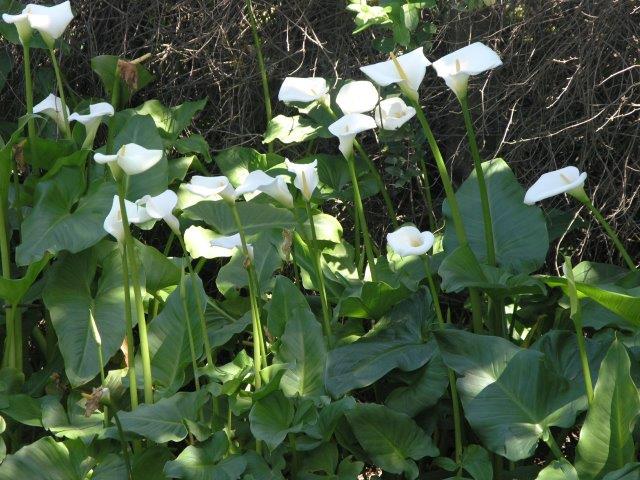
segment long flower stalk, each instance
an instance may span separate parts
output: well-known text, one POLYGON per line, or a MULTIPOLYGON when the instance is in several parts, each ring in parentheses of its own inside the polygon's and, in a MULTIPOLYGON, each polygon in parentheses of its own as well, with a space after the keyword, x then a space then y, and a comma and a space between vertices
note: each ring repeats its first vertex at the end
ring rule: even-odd
MULTIPOLYGON (((188 338, 194 378, 196 392, 200 390, 200 386, 197 361, 195 350, 195 344, 191 324, 191 320, 189 317, 189 310, 187 300, 185 273, 185 265, 183 265, 181 269, 181 274, 179 292, 185 318, 185 322, 187 327, 188 338)), ((187 259, 183 259, 183 263, 186 263, 187 259)))
POLYGON ((32 77, 30 61, 30 43, 28 42, 23 43, 23 60, 24 68, 23 68, 25 88, 25 94, 26 112, 28 116, 27 123, 27 128, 29 140, 32 149, 34 148, 36 136, 35 121, 33 117, 33 92, 32 77))
POLYGON ((49 50, 50 55, 55 74, 59 96, 61 101, 62 111, 64 122, 64 133, 67 139, 72 139, 68 118, 67 104, 65 95, 64 91, 64 87, 60 70, 58 61, 57 60, 54 49, 51 47, 49 50))
POLYGON ((128 261, 126 248, 124 244, 120 244, 123 275, 125 310, 126 340, 127 342, 127 361, 129 385, 129 391, 132 410, 137 409, 138 403, 137 380, 135 366, 135 349, 131 309, 131 302, 128 261))

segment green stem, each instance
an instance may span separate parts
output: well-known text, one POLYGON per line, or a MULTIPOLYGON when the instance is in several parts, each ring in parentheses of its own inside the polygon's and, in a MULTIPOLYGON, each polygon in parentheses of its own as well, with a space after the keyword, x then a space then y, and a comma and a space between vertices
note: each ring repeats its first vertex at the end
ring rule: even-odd
POLYGON ((126 178, 122 173, 123 177, 118 181, 120 210, 124 229, 124 241, 127 252, 127 256, 134 292, 134 297, 139 334, 141 360, 142 358, 145 403, 153 404, 153 385, 147 329, 144 307, 141 289, 141 282, 137 257, 133 240, 130 229, 125 205, 126 185, 125 186, 126 178))
MULTIPOLYGON (((469 242, 465 231, 459 207, 453 186, 441 153, 423 110, 419 102, 412 98, 408 97, 410 101, 416 110, 416 114, 420 123, 433 155, 444 188, 446 197, 448 201, 457 237, 461 246, 468 246, 469 242)), ((482 303, 479 292, 476 288, 469 288, 469 292, 472 308, 472 317, 473 329, 475 333, 482 333, 482 303)))
POLYGON ((114 418, 117 428, 119 437, 122 447, 123 456, 125 464, 127 470, 128 480, 133 480, 133 476, 131 464, 129 454, 127 442, 126 442, 123 429, 117 413, 114 412, 114 418))
POLYGON ((588 197, 586 195, 578 197, 578 198, 590 211, 604 229, 622 256, 629 269, 636 270, 636 266, 631 257, 614 231, 601 213, 593 204, 588 197))
POLYGON ((218 313, 224 317, 229 321, 231 322, 235 322, 236 320, 213 300, 211 298, 207 298, 207 304, 211 307, 218 313))
MULTIPOLYGON (((245 3, 247 10, 251 27, 254 44, 256 51, 256 55, 260 72, 262 85, 263 94, 265 109, 266 121, 267 127, 272 118, 272 110, 268 79, 268 78, 263 55, 262 46, 262 42, 258 31, 257 24, 251 0, 245 0, 245 3)), ((269 152, 273 152, 273 143, 268 144, 269 152)))
MULTIPOLYGON (((6 280, 11 280, 11 274, 10 251, 8 225, 6 216, 8 209, 8 187, 6 191, 0 192, 0 259, 2 263, 2 277, 6 280)), ((3 361, 4 367, 11 367, 15 368, 15 360, 16 356, 15 339, 14 308, 12 305, 8 310, 5 304, 6 333, 5 346, 5 351, 3 361)))
POLYGON ((420 146, 415 149, 417 150, 418 164, 421 171, 421 180, 423 187, 423 193, 427 209, 430 231, 435 231, 437 226, 433 207, 433 203, 430 186, 428 171, 420 146))
POLYGON ((553 454, 554 454, 557 459, 560 460, 564 459, 564 457, 550 430, 548 430, 546 436, 545 441, 553 454))
POLYGON ((488 264, 492 266, 496 266, 496 259, 493 228, 489 200, 486 182, 482 166, 482 160, 481 160, 468 104, 468 96, 458 98, 462 108, 470 149, 473 159, 478 184, 483 216, 483 222, 488 264))
POLYGON ((35 121, 33 117, 33 93, 32 78, 30 60, 30 44, 27 43, 23 45, 24 80, 25 84, 25 99, 27 110, 27 114, 29 117, 27 121, 27 125, 29 140, 32 149, 34 148, 36 136, 35 121))
MULTIPOLYGON (((193 333, 191 327, 191 320, 189 317, 189 310, 187 301, 186 285, 184 271, 184 264, 181 270, 180 292, 180 296, 186 323, 189 342, 190 352, 194 377, 196 391, 200 391, 200 386, 198 370, 193 333)), ((182 262, 187 262, 186 257, 182 262)))
POLYGON ((58 90, 59 95, 61 100, 62 111, 64 122, 64 133, 67 139, 72 139, 71 132, 69 125, 68 117, 67 106, 62 78, 60 71, 59 65, 53 48, 50 48, 49 51, 52 62, 54 69, 58 90))
POLYGON ((321 251, 319 247, 313 214, 310 203, 311 202, 305 201, 305 205, 310 224, 311 236, 315 268, 318 281, 318 288, 320 293, 323 316, 323 322, 324 332, 330 349, 332 345, 331 313, 327 296, 321 262, 321 251))
POLYGON ((136 409, 138 405, 137 381, 135 367, 135 352, 132 320, 128 261, 125 245, 121 245, 121 257, 123 273, 124 296, 125 304, 125 319, 126 329, 128 374, 129 382, 129 389, 131 405, 132 410, 136 409))
POLYGON ((377 277, 375 269, 375 258, 373 252, 371 239, 365 215, 355 168, 353 154, 349 154, 346 158, 352 183, 352 187, 354 192, 354 202, 363 238, 367 260, 371 273, 371 277, 373 281, 376 281, 377 277))
POLYGON ((229 202, 235 223, 241 239, 243 255, 244 255, 249 278, 249 289, 252 318, 253 351, 254 371, 254 385, 256 390, 261 387, 261 379, 260 375, 262 360, 262 353, 264 349, 261 332, 261 323, 257 299, 260 291, 256 291, 256 284, 253 280, 255 273, 255 269, 250 254, 243 227, 235 202, 229 202))
MULTIPOLYGON (((112 88, 112 93, 110 102, 116 113, 119 107, 120 99, 120 81, 119 70, 117 66, 114 73, 114 82, 112 88)), ((106 150, 108 154, 112 154, 114 149, 115 121, 117 115, 114 115, 109 118, 108 124, 107 141, 106 150)))

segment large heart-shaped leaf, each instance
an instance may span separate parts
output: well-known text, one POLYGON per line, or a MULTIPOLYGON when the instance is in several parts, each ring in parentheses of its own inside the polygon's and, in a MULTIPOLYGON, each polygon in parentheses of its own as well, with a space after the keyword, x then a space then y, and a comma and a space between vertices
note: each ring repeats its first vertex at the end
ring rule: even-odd
POLYGON ((67 254, 54 264, 48 273, 43 299, 50 313, 52 322, 59 340, 59 347, 64 359, 66 373, 72 385, 81 385, 93 379, 99 372, 101 367, 98 360, 98 349, 90 321, 90 314, 92 314, 101 337, 104 360, 106 362, 114 355, 121 345, 125 335, 123 277, 119 253, 116 249, 99 259, 97 249, 90 249, 75 255, 67 254), (93 287, 97 277, 97 288, 93 287))
POLYGON ((81 170, 64 166, 53 178, 40 182, 36 188, 33 210, 22 223, 21 243, 16 250, 16 260, 19 265, 27 265, 41 259, 46 251, 55 254, 64 250, 75 254, 95 244, 106 235, 102 225, 110 209, 116 185, 109 183, 96 183, 92 184, 87 195, 81 198, 85 185, 84 176, 81 170))
POLYGON ((434 319, 430 298, 426 292, 421 291, 397 305, 387 316, 382 318, 370 332, 355 342, 335 348, 328 353, 325 375, 325 384, 328 392, 334 397, 338 397, 356 388, 364 387, 372 384, 395 368, 407 371, 415 370, 425 365, 438 349, 434 342, 425 340, 423 328, 434 319))
POLYGON ((606 474, 620 468, 636 459, 633 435, 634 426, 640 411, 640 396, 630 374, 630 361, 626 349, 622 343, 615 339, 603 361, 595 388, 593 401, 581 430, 576 453, 576 466, 580 479, 589 480, 602 478, 606 474))
POLYGON ((434 457, 438 456, 438 450, 433 443, 431 438, 408 416, 394 411, 382 405, 374 404, 358 404, 355 408, 346 412, 347 418, 359 443, 369 456, 374 464, 380 466, 384 471, 397 474, 404 473, 406 479, 416 479, 419 472, 415 460, 419 460, 427 456, 434 457))
MULTIPOLYGON (((101 79, 108 98, 112 96, 113 87, 116 80, 116 75, 120 75, 118 65, 119 57, 111 55, 102 55, 91 58, 91 68, 101 79)), ((129 64, 135 71, 136 82, 131 84, 120 81, 120 87, 121 103, 126 104, 134 93, 149 84, 154 78, 152 74, 140 63, 129 64)))
POLYGON ((570 427, 574 422, 577 412, 587 407, 584 390, 577 388, 566 378, 560 375, 546 356, 538 351, 521 349, 502 338, 472 334, 464 331, 449 330, 436 333, 439 348, 446 364, 460 375, 457 382, 467 420, 488 449, 513 461, 521 460, 533 455, 539 439, 553 426, 570 427))
POLYGON ((0 298, 4 299, 9 304, 16 304, 20 302, 44 267, 48 264, 49 259, 46 255, 40 260, 30 264, 22 278, 18 279, 12 279, 0 278, 0 298))
POLYGON ((175 141, 183 130, 190 125, 195 115, 205 107, 207 99, 191 102, 186 102, 175 107, 167 107, 163 105, 156 99, 147 101, 143 104, 135 109, 135 112, 140 115, 149 115, 152 119, 164 138, 171 142, 175 141))
MULTIPOLYGON (((546 222, 541 209, 536 206, 528 206, 523 203, 524 192, 508 165, 501 159, 495 159, 482 164, 487 185, 494 237, 494 246, 498 265, 514 273, 530 273, 544 264, 549 243, 546 222)), ((477 178, 474 171, 456 192, 456 197, 458 201, 465 230, 472 250, 480 261, 486 261, 486 246, 484 232, 483 217, 477 178)), ((444 242, 446 251, 453 251, 459 244, 455 232, 449 204, 445 201, 443 205, 446 226, 444 242)))

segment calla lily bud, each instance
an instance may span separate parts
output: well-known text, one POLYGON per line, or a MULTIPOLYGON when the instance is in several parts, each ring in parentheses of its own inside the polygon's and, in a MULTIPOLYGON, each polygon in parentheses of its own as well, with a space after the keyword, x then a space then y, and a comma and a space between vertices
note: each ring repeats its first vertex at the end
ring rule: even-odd
POLYGON ((451 53, 435 61, 432 65, 436 71, 437 75, 444 79, 448 87, 453 90, 458 98, 462 98, 466 96, 469 76, 479 74, 485 71, 502 65, 502 61, 495 51, 480 42, 476 42, 451 53))
POLYGON ((412 51, 383 62, 361 67, 360 70, 374 82, 380 86, 386 86, 396 82, 408 95, 410 95, 417 100, 417 92, 422 81, 426 73, 426 68, 431 64, 424 54, 422 46, 412 51))
POLYGON ((147 195, 137 201, 135 204, 146 207, 146 213, 152 218, 157 220, 161 219, 165 221, 176 235, 180 235, 179 220, 173 215, 173 211, 177 205, 178 199, 177 195, 171 190, 167 190, 156 196, 151 196, 147 195))
POLYGON ((569 166, 561 169, 543 174, 527 191, 524 199, 524 203, 530 205, 550 197, 563 193, 567 193, 582 201, 586 196, 583 186, 587 177, 586 171, 581 173, 577 167, 573 166, 569 166))
POLYGON ((74 18, 69 1, 62 2, 64 3, 49 7, 29 4, 26 8, 29 22, 32 28, 38 30, 49 47, 52 48, 56 39, 62 35, 73 18, 74 18))
POLYGON ((367 130, 376 128, 376 121, 371 117, 363 114, 353 113, 344 116, 327 127, 331 133, 338 138, 340 142, 339 147, 340 151, 345 157, 349 157, 353 152, 353 143, 357 134, 367 130))
POLYGON ((230 202, 235 202, 237 195, 235 190, 226 176, 205 177, 196 175, 192 177, 189 183, 185 184, 186 189, 192 193, 207 199, 216 201, 223 200, 230 202))
POLYGON ((163 150, 153 150, 147 149, 137 144, 131 143, 122 146, 115 155, 108 155, 97 153, 94 155, 94 159, 97 163, 104 164, 115 162, 127 175, 134 175, 145 172, 157 164, 161 159, 163 155, 163 150))
POLYGON ((323 98, 327 93, 329 89, 326 80, 322 78, 314 77, 303 78, 297 77, 286 77, 282 84, 278 94, 278 99, 286 103, 293 102, 309 103, 323 98))
POLYGON ((387 240, 388 244, 395 253, 402 257, 423 255, 429 251, 432 247, 435 239, 433 234, 428 231, 421 232, 414 226, 404 226, 391 233, 387 234, 387 240))
POLYGON ((415 116, 416 112, 415 108, 406 105, 406 103, 399 97, 384 99, 375 110, 374 115, 377 125, 381 128, 387 130, 396 130, 406 123, 408 121, 415 116))
MULTIPOLYGON (((125 234, 120 206, 119 198, 116 194, 113 198, 112 207, 103 224, 104 230, 115 238, 119 242, 123 242, 125 234)), ((125 200, 125 205, 127 216, 129 223, 144 223, 151 219, 144 208, 139 206, 132 202, 125 200)))
MULTIPOLYGON (((224 236, 213 239, 210 243, 212 247, 216 247, 216 253, 217 257, 231 257, 236 249, 242 251, 243 248, 240 233, 229 236, 224 236)), ((250 259, 254 261, 254 252, 252 244, 248 244, 247 246, 250 259)))
MULTIPOLYGON (((61 99, 53 94, 49 94, 45 99, 33 107, 33 114, 43 114, 49 117, 57 123, 59 130, 66 131, 65 117, 63 113, 63 108, 61 99)), ((69 110, 67 107, 67 117, 69 114, 69 110)))
POLYGON ((114 110, 111 104, 104 102, 90 105, 88 114, 82 114, 75 112, 68 117, 70 122, 73 121, 77 121, 85 126, 86 136, 83 144, 83 148, 90 148, 93 144, 98 128, 104 117, 110 117, 114 115, 114 110))
POLYGON ((28 45, 33 35, 33 31, 29 22, 28 13, 28 6, 19 14, 14 15, 10 14, 3 14, 2 18, 4 22, 10 24, 14 24, 16 27, 20 41, 24 45, 28 45))
POLYGON ((286 183, 286 176, 280 175, 274 178, 270 176, 261 170, 256 170, 249 173, 242 184, 236 190, 236 195, 243 195, 257 192, 261 192, 277 200, 285 206, 289 208, 293 208, 293 198, 286 183))
POLYGON ((337 94, 336 98, 336 102, 344 114, 369 112, 375 108, 379 101, 379 94, 375 86, 370 81, 353 81, 344 85, 337 94))
POLYGON ((304 198, 308 201, 311 201, 314 190, 318 187, 319 179, 317 168, 317 160, 307 164, 297 164, 285 159, 286 166, 289 172, 295 174, 294 186, 299 189, 304 198))

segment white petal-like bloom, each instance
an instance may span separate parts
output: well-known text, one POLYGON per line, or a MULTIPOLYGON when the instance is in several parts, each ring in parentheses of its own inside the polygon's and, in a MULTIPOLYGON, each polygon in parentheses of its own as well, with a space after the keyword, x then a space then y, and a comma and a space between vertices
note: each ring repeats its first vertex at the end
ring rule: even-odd
MULTIPOLYGON (((63 112, 62 102, 60 98, 53 94, 49 94, 45 99, 33 107, 33 114, 44 114, 54 120, 60 129, 64 131, 66 127, 65 122, 65 118, 63 112)), ((69 114, 69 110, 67 107, 67 117, 69 114)))
POLYGON ((64 3, 49 7, 30 4, 25 9, 31 27, 39 31, 47 43, 50 45, 63 34, 69 24, 74 17, 69 1, 62 2, 64 3))
POLYGON ((432 65, 436 71, 437 75, 444 79, 446 83, 454 92, 459 97, 466 96, 468 80, 469 76, 479 74, 485 71, 502 65, 502 62, 498 54, 493 50, 480 42, 476 42, 451 53, 437 60, 432 65))
POLYGON ((391 233, 387 234, 387 241, 389 245, 395 253, 402 257, 417 255, 422 255, 431 249, 434 243, 434 235, 428 231, 421 232, 414 226, 404 226, 391 233))
POLYGON ((83 124, 89 128, 89 126, 96 123, 99 124, 105 116, 114 116, 114 109, 112 105, 106 102, 100 102, 100 103, 89 105, 89 114, 82 114, 75 112, 69 116, 69 121, 77 121, 83 124))
POLYGON ((294 102, 309 103, 320 99, 326 95, 329 89, 325 78, 313 77, 304 78, 298 77, 286 77, 282 84, 278 94, 278 100, 285 102, 294 102))
POLYGON ((94 156, 94 160, 98 163, 103 164, 110 163, 115 161, 122 170, 128 175, 134 175, 145 172, 157 164, 161 159, 164 151, 147 149, 137 144, 131 143, 122 146, 115 155, 108 155, 97 153, 94 156))
POLYGON ((393 59, 366 66, 361 67, 360 70, 378 85, 385 86, 396 83, 410 91, 416 96, 420 85, 426 73, 426 68, 431 64, 424 54, 422 46, 419 48, 393 59))
POLYGON ((15 15, 3 13, 2 18, 5 23, 12 24, 16 26, 21 43, 29 42, 32 36, 32 30, 29 21, 27 10, 25 7, 22 12, 15 15))
POLYGON ((218 201, 222 199, 230 202, 234 202, 238 198, 235 190, 226 176, 220 176, 208 177, 196 175, 192 177, 189 183, 185 184, 186 189, 194 194, 210 200, 218 201))
POLYGON ((379 94, 376 88, 371 82, 365 80, 363 81, 353 81, 346 84, 341 88, 336 97, 336 103, 340 108, 344 114, 369 112, 375 108, 379 101, 379 94))
POLYGON ((380 102, 379 106, 375 109, 374 114, 375 119, 378 126, 386 130, 396 130, 406 123, 408 121, 415 116, 416 112, 415 108, 406 105, 406 103, 400 97, 392 97, 384 100, 380 102))
MULTIPOLYGON (((210 243, 212 247, 218 247, 218 257, 231 257, 237 248, 240 252, 243 249, 240 234, 238 233, 230 236, 224 236, 213 239, 210 243)), ((254 258, 254 253, 252 244, 247 245, 249 256, 252 261, 254 258)))
POLYGON ((284 205, 289 208, 293 208, 293 198, 288 188, 285 175, 280 175, 274 178, 270 176, 261 170, 256 170, 249 173, 242 184, 236 190, 236 195, 243 195, 258 192, 264 193, 275 199, 284 205))
MULTIPOLYGON (((113 198, 112 207, 103 224, 104 230, 113 236, 117 241, 122 242, 124 239, 124 227, 120 207, 119 198, 116 194, 113 198)), ((145 209, 125 199, 125 205, 127 216, 129 223, 143 223, 151 219, 146 213, 145 209)))
POLYGON ((314 192, 314 190, 318 187, 319 179, 317 168, 317 160, 307 164, 297 164, 285 159, 285 163, 288 171, 295 174, 294 186, 299 189, 303 196, 309 202, 314 192))
POLYGON ((151 196, 147 195, 137 201, 135 205, 144 206, 149 217, 158 220, 162 219, 167 223, 174 233, 178 235, 180 234, 179 223, 178 219, 173 215, 173 211, 177 205, 178 199, 177 195, 171 190, 165 190, 164 192, 156 196, 151 196))
POLYGON ((577 167, 573 166, 569 166, 561 169, 543 174, 526 192, 524 200, 525 204, 531 205, 537 202, 556 195, 564 193, 581 192, 587 176, 586 172, 581 173, 577 167))
POLYGON ((353 143, 357 134, 367 130, 376 129, 376 122, 372 117, 362 114, 356 113, 343 116, 328 127, 330 133, 337 137, 340 141, 339 148, 342 154, 346 157, 350 156, 353 151, 353 143))

